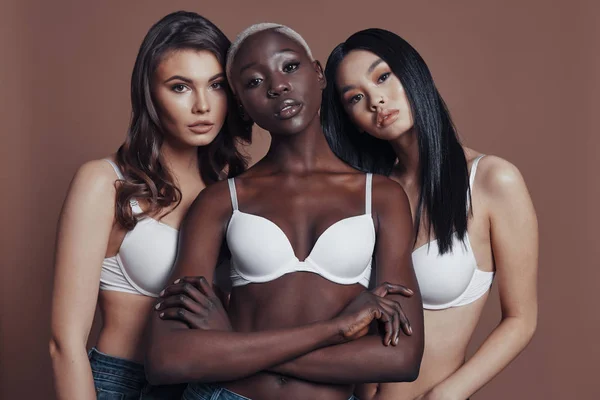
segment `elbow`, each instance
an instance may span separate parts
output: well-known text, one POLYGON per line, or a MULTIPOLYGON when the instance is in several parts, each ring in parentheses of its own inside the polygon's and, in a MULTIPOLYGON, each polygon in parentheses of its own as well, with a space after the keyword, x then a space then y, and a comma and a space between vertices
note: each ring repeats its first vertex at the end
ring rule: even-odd
POLYGON ((168 351, 162 351, 156 348, 147 350, 145 362, 145 370, 146 378, 151 385, 166 385, 187 383, 191 381, 200 382, 208 382, 207 378, 210 371, 205 371, 201 364, 196 363, 192 366, 189 359, 178 355, 168 351))
POLYGON ((58 337, 54 335, 49 339, 48 349, 50 357, 53 362, 60 359, 66 355, 72 356, 81 352, 81 354, 86 353, 85 347, 85 343, 82 341, 71 340, 58 337))
POLYGON ((411 348, 404 350, 402 354, 398 354, 394 357, 393 366, 390 370, 391 374, 385 378, 385 382, 415 382, 419 376, 424 348, 422 341, 421 343, 417 344, 411 348))
POLYGON ((170 355, 157 349, 148 349, 144 366, 146 378, 151 385, 164 385, 181 383, 185 382, 184 377, 181 376, 181 362, 174 363, 173 361, 181 361, 170 355))
POLYGON ((53 360, 57 358, 59 353, 60 353, 60 346, 58 341, 56 338, 52 337, 49 342, 49 354, 51 358, 53 360))

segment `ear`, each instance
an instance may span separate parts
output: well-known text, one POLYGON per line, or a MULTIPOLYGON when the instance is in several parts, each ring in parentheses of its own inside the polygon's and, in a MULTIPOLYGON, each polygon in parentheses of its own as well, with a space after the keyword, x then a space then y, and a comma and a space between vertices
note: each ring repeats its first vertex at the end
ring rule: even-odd
POLYGON ((317 74, 320 90, 324 90, 327 84, 323 69, 321 64, 320 61, 316 60, 314 61, 313 62, 313 66, 317 74))

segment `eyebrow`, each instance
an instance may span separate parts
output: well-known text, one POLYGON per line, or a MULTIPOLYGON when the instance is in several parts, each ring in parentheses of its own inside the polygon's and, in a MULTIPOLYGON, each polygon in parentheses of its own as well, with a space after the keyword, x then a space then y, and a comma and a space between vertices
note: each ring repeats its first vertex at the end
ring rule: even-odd
MULTIPOLYGON (((174 80, 180 80, 185 82, 189 84, 193 84, 193 80, 179 75, 174 75, 163 82, 167 83, 174 80)), ((209 82, 214 80, 220 78, 224 77, 226 75, 222 72, 217 74, 216 74, 209 78, 208 80, 209 82)))
MULTIPOLYGON (((383 62, 384 62, 384 60, 380 58, 377 59, 368 67, 366 75, 368 75, 373 72, 376 67, 383 62)), ((342 95, 351 90, 355 88, 355 86, 353 85, 349 85, 347 86, 346 86, 341 89, 341 93, 342 95)))
MULTIPOLYGON (((286 53, 290 52, 297 53, 297 51, 293 49, 289 48, 285 48, 276 52, 275 55, 280 55, 278 54, 286 53)), ((256 65, 257 64, 253 62, 248 64, 247 64, 240 68, 239 73, 240 74, 244 71, 256 65)))
POLYGON ((367 75, 368 74, 372 73, 375 68, 381 63, 383 62, 383 59, 379 58, 377 60, 372 63, 369 67, 367 71, 367 75))

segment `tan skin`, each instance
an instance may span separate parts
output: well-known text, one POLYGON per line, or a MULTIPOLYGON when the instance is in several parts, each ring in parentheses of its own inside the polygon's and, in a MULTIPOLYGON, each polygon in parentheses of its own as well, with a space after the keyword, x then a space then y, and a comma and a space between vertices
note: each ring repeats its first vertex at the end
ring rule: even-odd
MULTIPOLYGON (((144 362, 145 326, 155 300, 151 297, 114 291, 98 291, 102 259, 116 255, 127 232, 115 221, 115 170, 104 160, 95 160, 84 164, 77 172, 71 184, 61 213, 57 238, 50 352, 53 364, 55 384, 58 399, 89 399, 96 398, 92 374, 86 351, 86 344, 97 304, 102 315, 103 324, 96 347, 103 353, 137 362, 144 362)), ((166 133, 161 153, 183 196, 179 207, 163 210, 152 217, 177 230, 185 214, 193 200, 205 186, 197 166, 197 147, 208 144, 215 138, 224 122, 227 109, 227 97, 224 87, 224 70, 214 55, 208 51, 182 50, 166 54, 157 68, 152 81, 153 99, 159 111, 159 117, 166 133), (208 122, 200 134, 194 125, 199 121, 208 122)))
MULTIPOLYGON (((511 362, 526 346, 535 331, 537 315, 536 281, 537 277, 538 237, 536 215, 523 178, 515 166, 498 157, 486 156, 479 164, 472 192, 473 214, 468 223, 468 232, 479 270, 495 271, 502 308, 502 320, 475 354, 465 363, 466 349, 480 316, 487 298, 487 294, 469 305, 437 311, 425 310, 425 349, 420 377, 413 383, 387 383, 379 385, 363 385, 357 392, 361 399, 419 400, 464 399, 472 395, 511 362)), ((356 50, 349 53, 341 63, 336 76, 336 84, 347 113, 361 131, 391 143, 399 159, 398 166, 390 177, 402 185, 408 197, 413 216, 420 192, 417 134, 413 128, 412 113, 403 87, 386 62, 373 53, 363 50, 356 50)), ((413 248, 417 249, 433 239, 427 235, 426 215, 413 248)), ((474 160, 480 153, 464 146, 465 155, 470 169, 474 160)))
MULTIPOLYGON (((227 316, 207 282, 212 282, 218 253, 232 212, 229 189, 223 181, 204 190, 191 208, 184 225, 174 279, 202 275, 202 281, 186 278, 166 288, 165 298, 173 300, 173 294, 185 293, 177 309, 168 304, 152 318, 152 338, 148 352, 148 377, 156 383, 187 382, 218 382, 226 388, 249 398, 264 399, 346 399, 351 396, 354 382, 413 380, 418 373, 423 343, 422 308, 419 292, 408 298, 398 295, 406 292, 386 281, 417 289, 416 280, 411 264, 412 226, 408 201, 400 186, 385 177, 375 176, 373 182, 373 220, 376 233, 377 289, 371 293, 358 284, 339 285, 311 272, 290 273, 270 282, 233 287, 227 316), (370 324, 376 320, 382 322, 386 335, 365 335, 370 324), (399 323, 402 314, 409 318, 412 331, 399 323), (204 312, 193 304, 202 303, 204 312), (411 335, 400 333, 405 328, 411 335)), ((286 36, 272 30, 252 35, 244 42, 234 62, 231 83, 247 114, 260 126, 270 131, 272 136, 271 148, 263 160, 236 179, 237 193, 241 211, 268 218, 284 231, 300 261, 306 258, 318 238, 329 226, 344 218, 364 214, 365 175, 352 169, 335 157, 325 141, 318 117, 322 89, 326 83, 319 64, 310 60, 302 47, 286 36), (284 99, 294 99, 294 116, 285 119, 280 113, 284 99)))

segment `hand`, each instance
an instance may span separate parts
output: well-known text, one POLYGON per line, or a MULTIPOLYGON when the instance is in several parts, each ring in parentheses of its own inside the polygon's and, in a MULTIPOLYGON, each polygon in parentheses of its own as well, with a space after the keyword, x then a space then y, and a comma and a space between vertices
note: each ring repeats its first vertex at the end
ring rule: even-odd
POLYGON ((400 329, 407 335, 412 335, 412 330, 408 320, 399 303, 393 300, 383 298, 389 294, 399 294, 409 298, 414 294, 411 290, 401 285, 393 284, 385 282, 372 290, 363 292, 352 301, 346 307, 336 318, 341 318, 342 328, 342 335, 345 340, 354 340, 363 336, 368 333, 370 323, 375 319, 381 321, 385 326, 385 335, 383 341, 385 346, 398 344, 400 329))
POLYGON ((159 313, 160 318, 166 320, 177 320, 185 323, 193 329, 232 331, 232 327, 226 311, 221 301, 211 286, 204 277, 185 277, 177 280, 162 291, 160 295, 162 299, 156 304, 155 308, 159 313))

